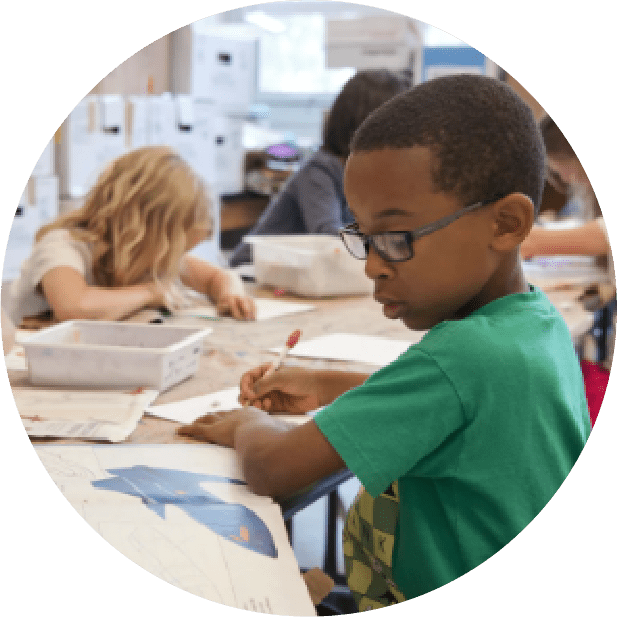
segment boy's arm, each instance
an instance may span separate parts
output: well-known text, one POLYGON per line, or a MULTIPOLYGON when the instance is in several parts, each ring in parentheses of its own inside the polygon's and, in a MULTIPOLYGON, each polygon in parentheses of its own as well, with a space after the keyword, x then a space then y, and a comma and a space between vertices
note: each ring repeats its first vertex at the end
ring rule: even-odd
POLYGON ((204 416, 194 423, 178 430, 178 434, 194 437, 202 441, 234 447, 238 454, 248 485, 256 494, 274 497, 287 497, 318 480, 345 467, 344 462, 313 421, 297 426, 290 425, 254 408, 245 408, 235 411, 204 416))
POLYGON ((207 296, 215 305, 219 314, 230 314, 237 319, 251 320, 255 319, 255 306, 251 297, 246 295, 241 280, 234 274, 198 258, 190 255, 184 255, 184 266, 180 276, 182 282, 192 289, 207 296))

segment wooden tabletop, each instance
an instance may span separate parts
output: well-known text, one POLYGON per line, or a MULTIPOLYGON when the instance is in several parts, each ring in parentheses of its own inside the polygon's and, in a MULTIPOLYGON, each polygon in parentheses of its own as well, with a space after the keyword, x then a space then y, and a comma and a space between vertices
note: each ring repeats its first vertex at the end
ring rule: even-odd
MULTIPOLYGON (((399 321, 388 320, 383 314, 381 306, 369 296, 361 296, 325 299, 301 298, 285 295, 285 300, 314 304, 315 310, 257 322, 241 322, 226 318, 215 321, 200 322, 205 327, 211 327, 213 331, 204 340, 204 351, 196 374, 159 395, 154 405, 179 401, 238 385, 242 374, 251 368, 276 358, 268 349, 283 345, 289 334, 296 328, 302 329, 302 340, 308 340, 322 335, 334 333, 348 333, 367 334, 408 341, 412 343, 419 341, 423 334, 409 330, 399 321)), ((588 331, 593 323, 593 314, 585 310, 577 300, 581 289, 556 290, 547 294, 562 313, 575 341, 588 331)), ((173 443, 190 441, 175 434, 178 423, 145 415, 131 436, 127 439, 127 443, 173 443)), ((372 372, 377 367, 351 362, 288 357, 287 363, 310 367, 367 372, 372 372)), ((8 371, 12 386, 27 386, 27 376, 24 372, 8 371)), ((273 297, 271 290, 256 288, 250 290, 255 297, 273 297)), ((132 321, 146 321, 153 316, 145 311, 132 321)), ((189 317, 185 324, 195 326, 196 320, 189 317)), ((184 323, 179 318, 173 323, 184 323)))

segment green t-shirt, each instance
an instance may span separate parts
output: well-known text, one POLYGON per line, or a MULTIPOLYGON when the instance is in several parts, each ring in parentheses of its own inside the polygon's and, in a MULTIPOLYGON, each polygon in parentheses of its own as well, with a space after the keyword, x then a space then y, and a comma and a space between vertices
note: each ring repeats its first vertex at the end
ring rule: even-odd
POLYGON ((488 304, 462 320, 442 322, 429 331, 419 343, 411 347, 394 362, 373 374, 363 385, 344 394, 314 417, 316 424, 373 498, 394 486, 400 497, 398 520, 391 549, 393 580, 407 600, 430 591, 459 577, 492 556, 518 534, 550 500, 575 463, 589 435, 590 425, 581 372, 568 329, 559 313, 542 292, 534 289, 527 293, 509 295, 488 304))

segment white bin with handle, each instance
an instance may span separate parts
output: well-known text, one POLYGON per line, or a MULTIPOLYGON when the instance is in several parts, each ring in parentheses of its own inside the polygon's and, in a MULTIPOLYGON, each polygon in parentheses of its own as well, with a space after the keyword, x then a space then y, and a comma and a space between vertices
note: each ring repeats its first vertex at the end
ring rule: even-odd
POLYGON ((163 391, 196 373, 203 350, 203 338, 213 330, 160 324, 144 324, 81 320, 60 323, 35 333, 22 342, 27 360, 30 382, 35 385, 47 385, 87 387, 147 387, 163 391))

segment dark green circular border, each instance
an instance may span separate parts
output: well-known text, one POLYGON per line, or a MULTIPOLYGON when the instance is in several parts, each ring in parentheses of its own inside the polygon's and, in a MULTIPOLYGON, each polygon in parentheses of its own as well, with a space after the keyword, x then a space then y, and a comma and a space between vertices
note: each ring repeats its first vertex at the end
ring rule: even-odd
MULTIPOLYGON (((172 2, 120 0, 91 3, 74 0, 58 0, 50 4, 16 3, 4 10, 6 31, 1 41, 4 61, 2 116, 5 172, 3 214, 0 223, 0 242, 5 245, 13 213, 26 180, 46 142, 77 101, 107 73, 138 49, 172 30, 202 17, 249 2, 178 0, 172 2)), ((501 616, 552 613, 565 617, 581 614, 591 603, 598 608, 612 605, 615 539, 614 449, 616 386, 611 379, 605 402, 590 440, 564 486, 522 534, 482 566, 446 587, 388 611, 393 614, 501 616)), ((3 608, 28 614, 166 614, 191 610, 230 616, 236 611, 200 600, 165 584, 131 564, 100 539, 67 504, 45 474, 20 424, 6 379, 0 382, 2 408, 3 528, 3 608)), ((487 54, 520 81, 556 119, 584 163, 604 210, 610 233, 617 225, 613 194, 609 192, 609 168, 614 140, 612 68, 613 9, 599 0, 588 0, 578 6, 524 0, 511 4, 474 0, 463 3, 447 0, 412 6, 401 0, 377 0, 372 4, 413 16, 443 28, 487 54)))

